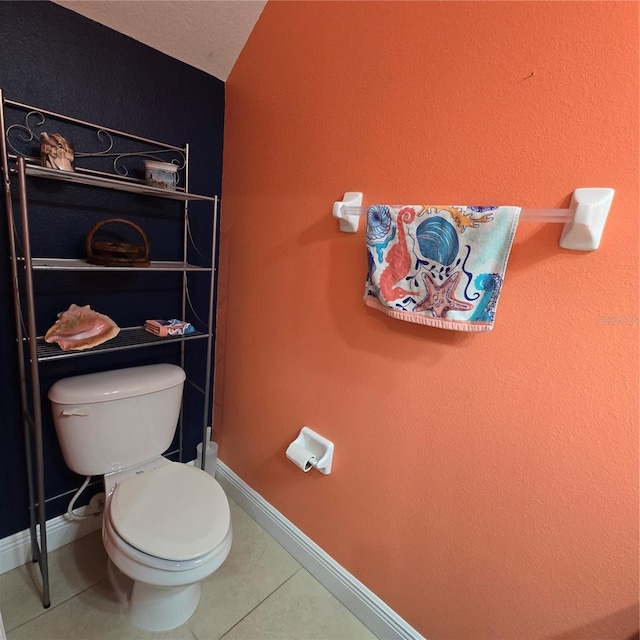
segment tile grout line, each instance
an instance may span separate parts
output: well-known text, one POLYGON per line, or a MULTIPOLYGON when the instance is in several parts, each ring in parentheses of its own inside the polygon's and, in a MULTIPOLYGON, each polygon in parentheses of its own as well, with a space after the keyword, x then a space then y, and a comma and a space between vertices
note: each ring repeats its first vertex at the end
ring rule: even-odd
MULTIPOLYGON (((220 636, 217 640, 224 640, 225 636, 229 633, 236 627, 267 600, 279 590, 286 584, 300 571, 304 569, 301 565, 292 574, 272 591, 261 600, 245 614, 242 617, 242 618, 235 623, 220 636)), ((198 638, 194 634, 197 640, 201 640, 198 638)))
POLYGON ((55 604, 51 603, 50 607, 46 609, 42 607, 37 614, 33 616, 16 626, 9 629, 5 628, 6 634, 9 635, 18 629, 46 614, 53 611, 53 610, 66 603, 78 596, 92 589, 106 580, 108 580, 107 575, 91 585, 86 587, 55 604))

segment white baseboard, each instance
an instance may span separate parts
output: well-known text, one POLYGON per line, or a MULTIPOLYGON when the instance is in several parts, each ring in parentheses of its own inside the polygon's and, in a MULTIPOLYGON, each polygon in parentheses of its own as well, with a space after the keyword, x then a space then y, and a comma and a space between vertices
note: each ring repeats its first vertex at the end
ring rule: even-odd
POLYGON ((425 640, 422 636, 370 590, 339 564, 233 472, 230 468, 218 459, 216 471, 216 478, 230 497, 250 515, 286 550, 376 635, 380 640, 425 640))
MULTIPOLYGON (((72 521, 63 515, 47 521, 47 546, 49 553, 73 541, 101 528, 101 517, 90 518, 82 521, 72 521)), ((9 536, 0 540, 0 574, 4 573, 31 561, 31 539, 30 530, 26 529, 9 536)), ((83 515, 88 507, 82 507, 75 510, 78 515, 83 515)))

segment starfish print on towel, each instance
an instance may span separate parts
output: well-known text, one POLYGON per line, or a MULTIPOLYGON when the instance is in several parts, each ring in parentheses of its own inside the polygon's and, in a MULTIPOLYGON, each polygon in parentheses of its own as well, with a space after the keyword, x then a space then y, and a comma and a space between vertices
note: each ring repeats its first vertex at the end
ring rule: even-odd
POLYGON ((467 311, 472 309, 473 305, 463 301, 457 300, 454 296, 461 275, 461 271, 457 271, 450 276, 441 286, 438 286, 429 273, 423 273, 423 279, 427 289, 427 295, 421 302, 416 305, 415 311, 432 311, 435 318, 444 318, 447 312, 451 310, 458 311, 467 311))

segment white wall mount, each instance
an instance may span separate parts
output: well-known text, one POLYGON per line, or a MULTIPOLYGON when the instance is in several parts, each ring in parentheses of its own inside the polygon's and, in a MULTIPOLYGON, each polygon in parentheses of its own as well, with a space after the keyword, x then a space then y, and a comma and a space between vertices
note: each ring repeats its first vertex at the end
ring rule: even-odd
MULTIPOLYGON (((565 223, 559 244, 564 249, 583 251, 592 251, 598 248, 614 195, 614 188, 579 188, 574 191, 569 209, 531 209, 523 208, 520 213, 520 222, 549 223, 547 222, 565 223)), ((339 219, 341 231, 351 233, 357 232, 360 217, 366 213, 366 208, 362 206, 363 193, 357 192, 345 192, 343 200, 333 203, 333 216, 339 219)))
POLYGON ((358 229, 361 214, 359 213, 352 215, 348 213, 346 207, 362 207, 363 193, 359 192, 346 192, 342 201, 333 203, 333 216, 339 220, 340 224, 340 231, 350 233, 356 233, 358 229))
POLYGON ((564 225, 563 230, 559 244, 562 248, 583 251, 592 251, 598 249, 615 191, 610 188, 579 188, 574 191, 569 209, 573 211, 573 221, 564 225))
POLYGON ((304 471, 308 472, 311 468, 315 468, 323 474, 327 475, 331 473, 332 461, 334 449, 334 444, 304 425, 301 430, 299 435, 287 448, 286 455, 289 460, 304 471))

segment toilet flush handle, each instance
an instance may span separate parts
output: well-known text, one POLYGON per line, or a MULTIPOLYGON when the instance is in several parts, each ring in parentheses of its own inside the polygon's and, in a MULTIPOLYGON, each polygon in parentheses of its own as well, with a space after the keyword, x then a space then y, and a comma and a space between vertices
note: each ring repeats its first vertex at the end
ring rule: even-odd
POLYGON ((89 416, 89 407, 75 407, 71 408, 62 410, 62 415, 67 416, 89 416))

